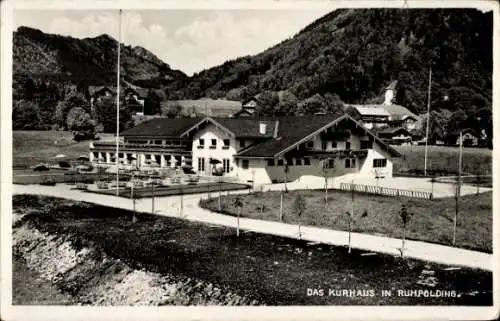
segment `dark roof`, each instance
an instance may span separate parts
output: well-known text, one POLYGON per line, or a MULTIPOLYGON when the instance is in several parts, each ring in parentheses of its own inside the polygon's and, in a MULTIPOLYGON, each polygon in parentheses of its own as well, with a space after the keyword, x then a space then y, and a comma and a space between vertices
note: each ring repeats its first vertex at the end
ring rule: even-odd
POLYGON ((239 118, 217 117, 206 117, 201 120, 190 128, 187 129, 182 135, 186 136, 192 131, 197 129, 201 126, 210 123, 222 127, 231 133, 234 137, 241 138, 267 138, 273 136, 276 122, 276 119, 266 118, 239 118), (266 130, 265 134, 260 134, 260 123, 266 123, 266 130))
POLYGON ((122 136, 147 136, 170 137, 180 137, 181 134, 189 128, 200 121, 202 118, 198 117, 190 118, 160 118, 154 118, 138 125, 119 134, 122 136))
POLYGON ((235 134, 236 137, 246 137, 250 138, 265 137, 271 137, 273 136, 276 120, 263 118, 259 119, 251 118, 229 118, 215 117, 211 119, 213 119, 220 124, 235 134), (266 124, 266 132, 263 136, 259 131, 260 122, 266 124))
POLYGON ((148 89, 139 87, 133 87, 135 88, 129 87, 128 87, 124 89, 124 93, 125 92, 131 91, 135 93, 140 97, 138 98, 146 98, 148 95, 148 89))
POLYGON ((311 135, 343 119, 349 119, 366 130, 367 134, 373 136, 381 146, 389 152, 393 157, 399 157, 400 153, 385 143, 375 134, 366 128, 361 124, 348 115, 343 113, 312 116, 292 116, 278 117, 279 122, 278 129, 278 136, 275 138, 270 138, 263 142, 252 147, 239 152, 236 156, 243 157, 273 157, 280 156, 285 152, 289 150, 306 139, 311 135))
POLYGON ((279 121, 278 128, 278 134, 276 138, 268 139, 262 143, 238 153, 238 156, 251 157, 271 157, 279 153, 319 129, 329 124, 343 116, 343 113, 335 113, 337 114, 332 114, 312 116, 289 116, 277 117, 276 120, 279 121))
POLYGON ((88 90, 90 95, 92 96, 98 93, 99 92, 105 91, 109 91, 113 93, 116 93, 116 87, 102 86, 88 86, 88 90))
POLYGON ((410 133, 410 131, 403 127, 397 127, 393 128, 385 128, 378 130, 373 131, 379 134, 395 134, 395 133, 400 131, 404 131, 408 133, 410 133))
POLYGON ((260 95, 255 95, 257 96, 253 96, 246 99, 241 102, 242 106, 243 105, 251 101, 256 101, 257 103, 258 99, 258 96, 260 95))
POLYGON ((204 124, 212 123, 222 127, 236 137, 241 138, 260 138, 260 142, 239 152, 236 156, 245 157, 275 157, 281 155, 312 135, 320 132, 325 128, 343 119, 348 119, 371 135, 393 156, 401 156, 398 152, 383 142, 372 132, 368 130, 361 124, 348 115, 341 112, 333 114, 306 116, 291 116, 248 118, 199 117, 191 118, 156 118, 149 120, 121 133, 122 136, 136 136, 178 137, 187 136, 191 131, 196 130, 204 124), (259 132, 261 122, 267 126, 265 135, 259 132))
POLYGON ((452 137, 456 136, 456 137, 460 136, 460 132, 465 133, 469 133, 477 137, 478 137, 478 134, 476 130, 470 128, 466 128, 464 129, 460 129, 453 131, 448 135, 452 137))

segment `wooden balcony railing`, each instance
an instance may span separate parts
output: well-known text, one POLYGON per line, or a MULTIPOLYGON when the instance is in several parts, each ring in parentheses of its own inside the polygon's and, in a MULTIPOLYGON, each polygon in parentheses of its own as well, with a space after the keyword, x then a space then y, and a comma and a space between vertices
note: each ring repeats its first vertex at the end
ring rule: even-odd
MULTIPOLYGON (((191 146, 184 144, 149 144, 127 143, 120 143, 118 148, 131 149, 164 149, 187 150, 191 150, 191 146)), ((94 148, 105 147, 116 147, 116 143, 112 142, 94 142, 93 145, 94 148)))
POLYGON ((367 157, 368 153, 368 149, 359 149, 357 150, 351 149, 324 150, 302 149, 293 151, 288 154, 292 157, 298 156, 302 157, 307 156, 312 156, 322 158, 363 158, 367 157))

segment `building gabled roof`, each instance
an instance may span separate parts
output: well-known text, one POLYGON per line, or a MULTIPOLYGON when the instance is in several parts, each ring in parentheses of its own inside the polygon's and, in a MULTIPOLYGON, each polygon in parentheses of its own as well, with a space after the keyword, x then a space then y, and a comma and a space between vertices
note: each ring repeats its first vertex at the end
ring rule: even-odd
POLYGON ((409 117, 411 117, 416 120, 419 120, 419 116, 413 113, 407 109, 407 108, 400 105, 394 104, 390 104, 392 105, 385 105, 384 107, 388 113, 392 116, 393 119, 398 120, 403 120, 409 117))
POLYGON ((210 123, 227 132, 232 136, 238 138, 265 138, 272 137, 276 120, 265 119, 245 118, 206 117, 186 130, 181 136, 186 136, 193 131, 206 124, 210 123), (259 131, 260 122, 266 124, 266 133, 262 135, 259 131))
POLYGON ((124 92, 131 91, 137 94, 138 96, 138 98, 146 98, 148 95, 148 89, 139 87, 133 87, 135 88, 129 87, 128 87, 124 89, 124 92))
POLYGON ((168 118, 158 117, 144 122, 134 127, 124 131, 119 136, 132 137, 156 137, 154 136, 163 137, 180 137, 183 132, 201 120, 202 118, 197 117, 191 118, 168 118))
POLYGON ((384 128, 379 130, 375 130, 376 133, 380 135, 391 135, 401 131, 403 131, 411 135, 410 131, 403 127, 395 127, 391 128, 384 128))
POLYGON ((479 136, 477 132, 477 131, 471 128, 467 128, 463 129, 460 129, 453 131, 448 135, 451 137, 456 137, 460 136, 460 132, 462 132, 462 134, 469 133, 476 137, 480 137, 479 136))
POLYGON ((242 105, 244 105, 248 103, 248 102, 255 101, 257 102, 258 100, 258 96, 259 98, 260 94, 253 96, 246 99, 241 102, 242 105))
POLYGON ((97 93, 103 91, 109 91, 113 93, 116 93, 116 89, 115 87, 103 86, 88 86, 88 90, 90 95, 93 96, 97 93))
POLYGON ((346 107, 352 107, 356 109, 358 113, 362 116, 383 116, 388 117, 392 115, 385 109, 385 107, 386 106, 373 104, 374 105, 346 105, 346 107))
POLYGON ((252 147, 239 152, 236 156, 244 158, 266 158, 279 157, 294 148, 300 144, 309 140, 314 136, 344 119, 348 119, 353 122, 359 127, 364 129, 368 135, 372 136, 376 141, 394 157, 399 157, 400 153, 385 143, 375 134, 367 129, 360 123, 355 120, 350 116, 346 114, 337 113, 318 116, 292 116, 278 117, 279 121, 279 132, 277 137, 274 137, 252 147))

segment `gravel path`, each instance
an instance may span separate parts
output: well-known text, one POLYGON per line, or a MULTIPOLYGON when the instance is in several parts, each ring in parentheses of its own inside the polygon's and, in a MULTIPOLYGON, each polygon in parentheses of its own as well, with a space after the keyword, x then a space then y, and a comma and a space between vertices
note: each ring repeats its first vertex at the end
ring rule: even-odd
MULTIPOLYGON (((475 268, 492 271, 493 267, 493 255, 485 253, 446 246, 418 241, 411 241, 406 241, 405 256, 437 263, 475 268)), ((212 224, 235 227, 237 223, 235 217, 216 213, 200 208, 198 204, 200 199, 208 194, 191 194, 193 195, 162 197, 155 199, 155 214, 175 217, 212 224), (181 197, 183 206, 181 207, 181 197)), ((25 185, 13 185, 13 194, 28 194, 43 195, 66 198, 78 201, 84 201, 106 206, 130 210, 134 207, 132 200, 121 198, 115 196, 90 193, 74 190, 68 185, 59 184, 55 186, 25 185)), ((352 247, 365 250, 396 255, 400 255, 401 239, 357 233, 352 233, 352 247)), ((296 238, 297 234, 297 226, 284 223, 259 220, 244 218, 240 218, 240 228, 244 230, 296 238)), ((305 226, 302 230, 302 239, 310 241, 342 246, 346 245, 348 237, 347 232, 315 227, 305 226)), ((150 212, 152 208, 151 198, 136 200, 136 210, 142 212, 150 212)), ((245 191, 232 191, 231 194, 238 193, 245 193, 245 191)))

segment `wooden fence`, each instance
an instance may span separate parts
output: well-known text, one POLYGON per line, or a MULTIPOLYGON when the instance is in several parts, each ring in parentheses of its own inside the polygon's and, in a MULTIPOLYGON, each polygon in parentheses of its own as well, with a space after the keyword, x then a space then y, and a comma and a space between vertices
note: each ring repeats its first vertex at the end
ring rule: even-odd
POLYGON ((433 196, 431 192, 427 192, 407 190, 377 186, 356 184, 348 183, 340 183, 340 190, 349 191, 353 190, 356 192, 371 194, 384 195, 388 196, 401 197, 417 198, 422 199, 427 199, 432 200, 433 196))

